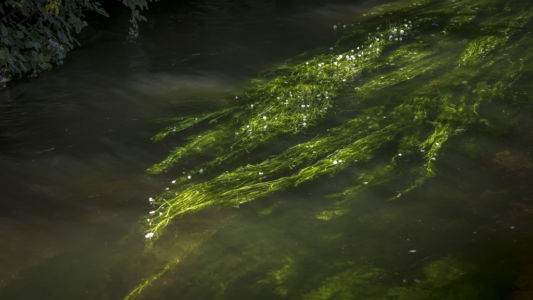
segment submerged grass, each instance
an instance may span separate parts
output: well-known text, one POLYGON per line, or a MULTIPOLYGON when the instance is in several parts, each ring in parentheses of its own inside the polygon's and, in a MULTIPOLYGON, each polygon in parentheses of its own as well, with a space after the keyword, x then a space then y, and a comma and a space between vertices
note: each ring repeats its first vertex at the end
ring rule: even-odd
MULTIPOLYGON (((533 47, 533 40, 527 28, 533 15, 533 10, 519 1, 468 0, 464 1, 430 0, 413 2, 397 1, 371 9, 360 22, 339 27, 344 36, 332 47, 312 56, 304 56, 268 73, 268 77, 255 80, 237 97, 234 106, 181 119, 155 136, 153 140, 158 141, 201 123, 205 124, 203 133, 190 137, 183 145, 173 150, 167 158, 150 169, 152 173, 170 172, 191 156, 208 155, 212 158, 172 181, 167 190, 149 201, 155 207, 149 214, 145 236, 150 244, 163 235, 168 226, 178 218, 213 206, 236 206, 350 169, 358 169, 353 184, 334 196, 350 199, 357 193, 372 186, 382 185, 400 178, 407 178, 390 199, 396 199, 416 188, 438 172, 439 156, 450 140, 476 127, 492 127, 491 104, 512 101, 514 90, 531 63, 531 53, 523 50, 533 47), (248 163, 248 156, 254 156, 259 148, 291 136, 298 137, 299 142, 271 153, 268 158, 248 163)), ((305 299, 355 298, 380 299, 365 293, 377 294, 365 289, 376 279, 385 276, 385 271, 378 268, 350 268, 325 280, 319 288, 304 294, 305 299)), ((435 291, 462 276, 462 270, 449 260, 431 263, 426 267, 427 283, 415 288, 390 289, 380 296, 397 299, 425 299, 435 291)), ((317 222, 326 222, 347 212, 342 199, 331 209, 315 214, 317 222)), ((146 286, 166 273, 176 263, 172 262, 161 273, 150 277, 131 293, 128 299, 140 293, 146 286)), ((278 281, 283 281, 290 264, 271 274, 278 281)), ((288 295, 287 288, 280 285, 278 295, 288 295)))
POLYGON ((507 40, 517 31, 529 20, 530 12, 525 12, 512 18, 507 26, 498 30, 499 23, 479 24, 479 31, 488 33, 470 42, 454 41, 446 27, 435 23, 430 17, 422 15, 393 25, 386 25, 369 34, 365 39, 351 41, 353 48, 347 51, 334 51, 345 47, 346 39, 326 54, 313 57, 304 62, 275 71, 278 75, 271 79, 253 83, 240 98, 239 106, 185 118, 156 135, 154 141, 207 120, 226 119, 176 149, 163 161, 149 170, 154 173, 169 171, 187 156, 216 152, 216 157, 174 181, 171 187, 152 201, 156 208, 150 217, 147 236, 156 239, 173 219, 215 205, 237 206, 274 192, 289 188, 325 175, 332 175, 341 170, 372 159, 372 155, 389 144, 396 144, 397 152, 391 158, 391 167, 400 159, 410 156, 418 157, 426 171, 419 176, 432 176, 439 150, 450 137, 463 132, 473 123, 484 121, 476 110, 478 106, 504 94, 520 72, 519 61, 505 55, 515 47, 521 48, 520 41, 506 46, 507 40), (314 131, 318 136, 309 141, 294 145, 262 162, 242 166, 216 175, 214 168, 245 157, 248 153, 281 135, 294 135, 314 131), (349 106, 364 108, 343 124, 326 130, 319 125, 329 118, 328 109, 332 108, 338 95, 348 92, 349 101, 335 110, 349 109, 349 106), (425 86, 411 86, 409 82, 420 77, 427 78, 425 86), (387 94, 389 88, 399 86, 402 94, 387 94), (210 170, 213 177, 192 180, 210 170), (474 82, 479 86, 473 90, 469 82, 474 82), (457 46, 462 44, 465 50, 458 51, 457 46))

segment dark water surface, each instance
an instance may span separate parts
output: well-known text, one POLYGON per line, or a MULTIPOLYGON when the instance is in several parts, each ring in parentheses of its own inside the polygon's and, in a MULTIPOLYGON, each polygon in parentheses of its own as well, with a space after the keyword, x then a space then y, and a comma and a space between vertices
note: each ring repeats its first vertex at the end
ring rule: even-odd
MULTIPOLYGON (((481 131, 451 142, 436 176, 406 198, 387 202, 388 189, 370 189, 339 211, 327 196, 349 181, 340 175, 234 209, 210 210, 178 221, 174 235, 152 250, 145 250, 142 235, 135 231, 149 207, 146 200, 164 188, 172 176, 148 176, 144 170, 162 159, 180 139, 153 145, 149 138, 164 125, 153 120, 206 111, 205 108, 224 107, 246 81, 294 56, 311 49, 330 45, 338 37, 331 25, 359 18, 366 4, 346 3, 284 6, 272 1, 209 1, 167 2, 154 5, 141 31, 141 38, 136 44, 126 43, 127 16, 98 22, 82 36, 82 47, 71 53, 65 65, 34 80, 21 81, 0 94, 0 299, 122 299, 148 275, 157 273, 170 259, 182 260, 168 282, 157 283, 146 299, 270 299, 275 298, 344 299, 347 293, 336 285, 363 286, 359 299, 372 299, 374 289, 396 289, 398 296, 404 288, 420 285, 420 292, 441 287, 426 280, 435 275, 425 266, 449 265, 449 273, 464 271, 461 297, 445 291, 431 299, 533 299, 533 190, 532 127, 506 128, 506 134, 496 135, 481 131), (317 224, 317 219, 326 221, 338 215, 333 222, 317 224), (364 284, 382 278, 379 286, 364 284), (472 148, 478 149, 476 156, 468 156, 472 148), (336 278, 336 283, 322 278, 336 278)), ((393 296, 386 299, 409 299, 393 296)))

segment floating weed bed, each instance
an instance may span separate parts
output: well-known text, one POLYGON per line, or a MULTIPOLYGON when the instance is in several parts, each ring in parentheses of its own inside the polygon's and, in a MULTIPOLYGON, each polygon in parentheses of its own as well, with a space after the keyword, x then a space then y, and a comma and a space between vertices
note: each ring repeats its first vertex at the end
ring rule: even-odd
MULTIPOLYGON (((501 117, 493 110, 500 105, 511 105, 516 98, 524 74, 531 71, 531 48, 533 41, 527 27, 533 16, 533 10, 519 1, 399 1, 373 8, 355 24, 337 24, 334 28, 342 34, 339 41, 331 48, 302 55, 249 84, 236 99, 232 107, 178 119, 153 138, 156 142, 177 133, 187 134, 187 129, 198 125, 204 131, 191 136, 165 159, 150 169, 150 173, 174 172, 184 160, 203 155, 211 158, 172 181, 167 190, 148 200, 153 207, 147 218, 146 240, 150 245, 163 235, 172 222, 187 215, 212 207, 240 205, 353 169, 357 169, 351 185, 341 187, 335 196, 339 199, 324 206, 323 210, 310 212, 308 217, 319 225, 342 217, 349 212, 351 200, 364 190, 395 182, 395 190, 389 199, 398 199, 421 186, 438 172, 440 156, 451 140, 476 128, 492 129, 501 117), (260 148, 292 137, 299 141, 271 154, 263 160, 247 163, 260 148)), ((385 287, 375 284, 390 276, 387 270, 371 266, 353 265, 347 262, 312 288, 299 287, 298 299, 332 299, 361 297, 365 299, 428 299, 439 291, 446 293, 469 269, 456 259, 442 258, 419 268, 424 275, 417 286, 385 287)), ((277 296, 296 296, 287 284, 299 270, 293 270, 296 257, 288 257, 278 270, 270 270, 260 282, 275 288, 277 296)), ((143 289, 172 270, 177 264, 174 260, 159 273, 149 277, 127 297, 142 296, 143 289)), ((239 278, 256 267, 275 262, 263 259, 233 274, 239 278)), ((221 285, 234 284, 229 275, 221 285)), ((222 263, 211 262, 211 269, 222 263)), ((341 232, 329 237, 335 239, 341 232)))

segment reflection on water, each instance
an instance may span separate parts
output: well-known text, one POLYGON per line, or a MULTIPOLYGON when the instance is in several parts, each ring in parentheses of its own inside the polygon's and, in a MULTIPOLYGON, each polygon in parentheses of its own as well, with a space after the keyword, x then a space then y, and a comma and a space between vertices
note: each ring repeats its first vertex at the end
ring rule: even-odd
MULTIPOLYGON (((330 44, 337 36, 331 25, 354 20, 364 9, 363 4, 278 7, 274 1, 246 2, 191 1, 178 4, 166 2, 154 7, 139 43, 131 45, 121 39, 127 23, 119 20, 97 25, 86 33, 84 47, 72 53, 66 65, 35 80, 20 83, 0 93, 0 186, 1 190, 0 237, 3 246, 0 252, 0 299, 120 299, 150 276, 162 277, 145 287, 146 299, 276 298, 345 299, 355 295, 362 299, 508 299, 529 299, 533 292, 532 224, 533 162, 531 155, 531 121, 503 126, 500 134, 479 129, 453 140, 439 162, 439 175, 400 201, 386 201, 403 179, 387 187, 371 188, 350 201, 327 197, 348 185, 358 169, 350 171, 242 206, 206 211, 178 220, 165 238, 151 250, 145 250, 139 221, 148 209, 147 199, 166 186, 171 176, 147 176, 143 170, 166 155, 168 149, 183 140, 179 139, 154 146, 148 139, 164 125, 157 120, 223 107, 245 82, 262 71, 306 50, 330 44)), ((526 110, 532 108, 524 101, 521 107, 495 106, 500 110, 526 110)))

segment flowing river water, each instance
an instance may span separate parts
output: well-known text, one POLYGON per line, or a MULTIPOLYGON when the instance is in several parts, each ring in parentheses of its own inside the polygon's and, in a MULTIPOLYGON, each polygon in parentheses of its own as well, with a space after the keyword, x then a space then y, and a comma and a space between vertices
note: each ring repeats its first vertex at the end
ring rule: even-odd
MULTIPOLYGON (((145 170, 163 159, 173 147, 184 142, 184 135, 155 144, 149 139, 167 125, 161 120, 222 108, 238 95, 246 82, 304 52, 332 45, 341 34, 332 25, 357 22, 375 2, 342 1, 327 3, 281 5, 281 1, 202 1, 157 2, 147 13, 148 22, 141 26, 141 38, 135 43, 126 42, 127 14, 107 20, 96 19, 80 38, 83 45, 70 54, 64 65, 35 79, 19 81, 0 93, 0 299, 123 299, 140 285, 144 288, 130 298, 153 299, 533 299, 533 123, 502 120, 489 130, 477 129, 449 141, 445 152, 439 159, 436 175, 400 199, 389 200, 396 191, 395 184, 370 187, 339 206, 333 195, 348 187, 358 171, 357 167, 236 207, 214 208, 180 218, 154 247, 146 248, 143 229, 147 211, 152 210, 147 199, 161 192, 177 174, 149 175, 145 170)), ((523 102, 497 109, 533 113, 531 89, 523 92, 523 102)), ((262 147, 256 156, 267 156, 294 142, 284 140, 262 147)), ((204 162, 201 156, 184 162, 189 169, 204 162)), ((428 84, 424 77, 415 79, 414 85, 428 84)), ((298 137, 302 140, 314 138, 311 133, 298 137)))

